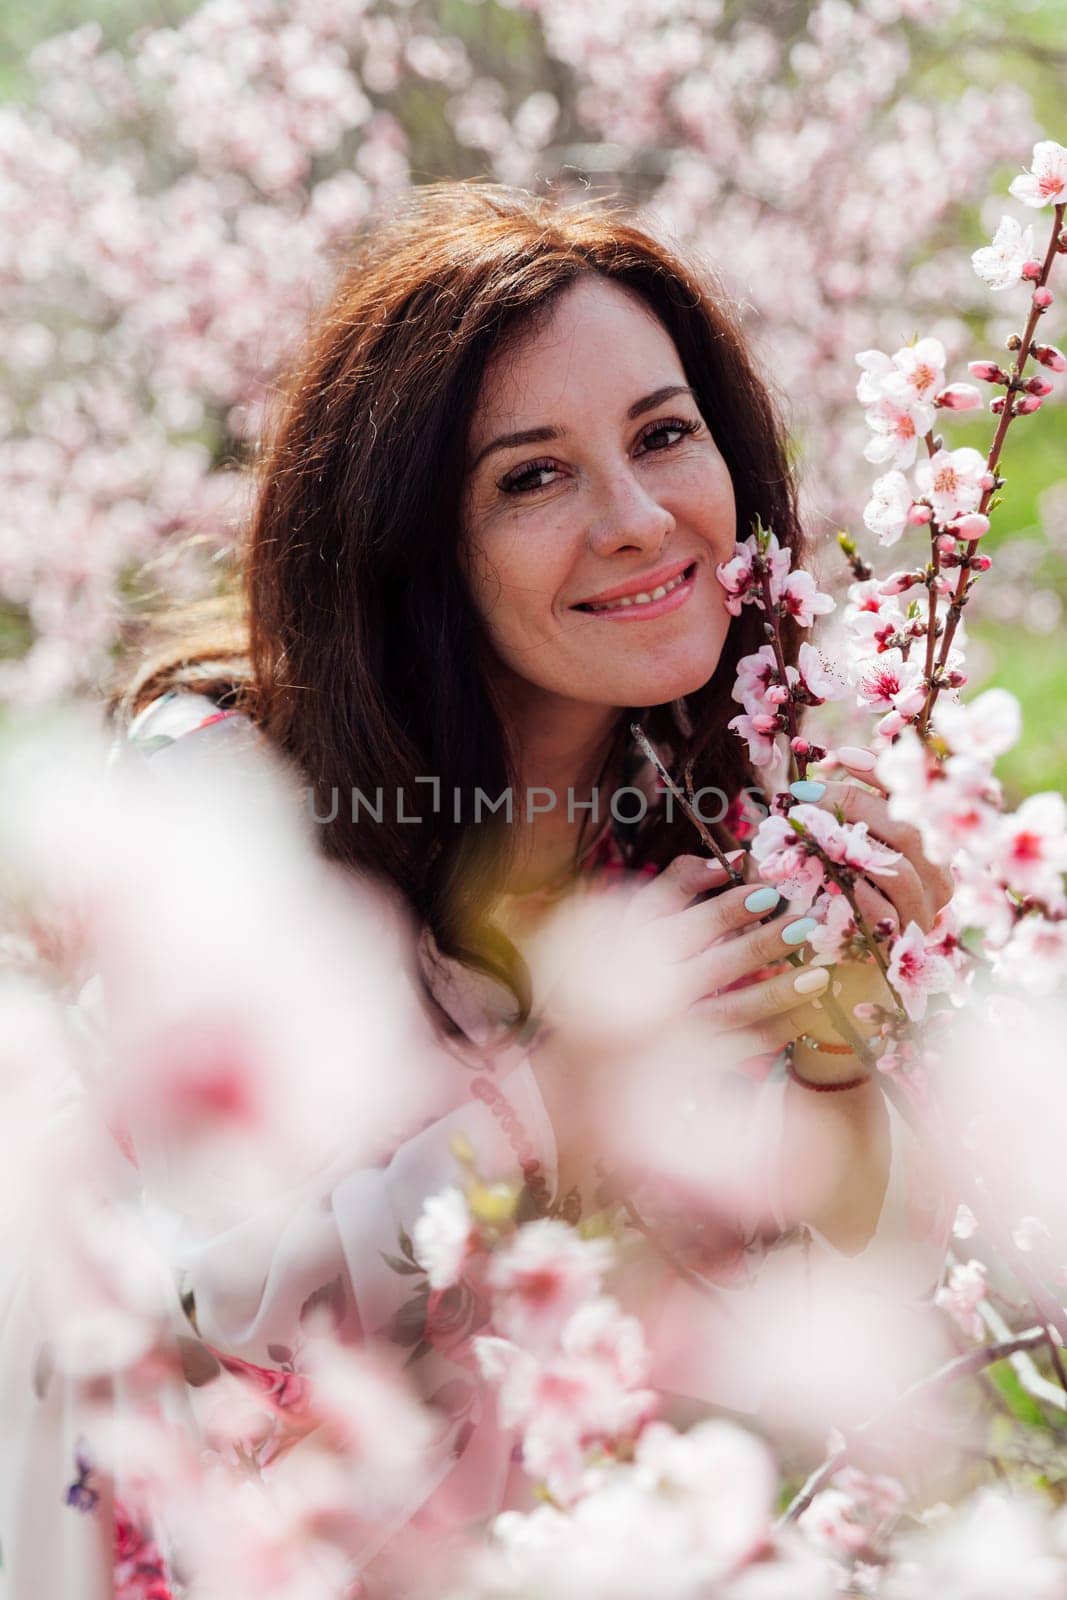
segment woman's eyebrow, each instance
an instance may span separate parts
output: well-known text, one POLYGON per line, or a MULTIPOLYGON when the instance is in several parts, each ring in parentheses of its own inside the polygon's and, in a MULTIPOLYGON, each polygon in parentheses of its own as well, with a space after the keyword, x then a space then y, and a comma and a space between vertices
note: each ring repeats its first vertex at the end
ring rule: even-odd
MULTIPOLYGON (((499 450, 525 444, 544 442, 564 437, 567 430, 550 427, 538 427, 498 436, 484 447, 473 462, 470 471, 474 471, 488 455, 499 450)), ((694 391, 688 385, 666 385, 650 393, 632 404, 626 412, 626 420, 633 420, 676 396, 686 394, 695 399, 694 391)))

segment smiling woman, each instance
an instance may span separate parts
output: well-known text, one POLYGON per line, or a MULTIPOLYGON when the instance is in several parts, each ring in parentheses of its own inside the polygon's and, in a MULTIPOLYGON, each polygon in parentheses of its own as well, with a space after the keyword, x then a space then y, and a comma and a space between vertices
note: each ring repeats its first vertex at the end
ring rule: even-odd
POLYGON ((126 712, 142 710, 164 687, 197 680, 249 715, 309 786, 325 854, 394 886, 442 955, 504 982, 521 1027, 533 1003, 524 964, 494 911, 504 893, 567 877, 608 829, 632 868, 662 866, 694 843, 690 824, 654 796, 639 827, 588 810, 636 770, 629 728, 635 716, 677 771, 723 796, 715 829, 728 847, 754 773, 728 726, 737 661, 763 641, 753 607, 731 619, 714 572, 758 516, 794 551, 800 539, 782 429, 729 310, 703 270, 600 201, 567 207, 493 184, 434 184, 415 191, 364 236, 294 371, 260 470, 262 491, 243 557, 242 618, 220 637, 184 636, 143 663, 121 700, 126 712), (356 824, 337 796, 397 794, 415 827, 391 814, 356 824), (476 794, 543 795, 514 815, 471 816, 476 794))

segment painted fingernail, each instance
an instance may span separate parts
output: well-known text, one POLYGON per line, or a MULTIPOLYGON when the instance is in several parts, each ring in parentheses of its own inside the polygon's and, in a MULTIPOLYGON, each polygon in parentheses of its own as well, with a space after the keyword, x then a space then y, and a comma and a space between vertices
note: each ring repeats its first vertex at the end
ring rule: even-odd
POLYGON ((860 747, 850 747, 846 746, 838 749, 836 753, 841 762, 858 771, 873 771, 877 763, 877 757, 870 751, 860 747))
POLYGON ((810 968, 802 972, 794 979, 793 986, 795 992, 806 995, 818 993, 825 989, 829 981, 829 974, 826 968, 810 968))
POLYGON ((744 900, 745 907, 751 912, 757 913, 768 911, 778 904, 780 897, 778 891, 769 886, 763 886, 752 891, 744 900))
MULTIPOLYGON (((726 854, 725 860, 732 866, 736 866, 746 853, 742 848, 726 854)), ((704 862, 708 870, 714 872, 723 872, 728 869, 716 858, 709 858, 704 862)))
POLYGON ((809 917, 804 917, 789 924, 782 932, 781 937, 786 944, 799 946, 818 925, 816 919, 809 917))
POLYGON ((826 792, 826 785, 816 780, 797 780, 789 785, 789 792, 798 800, 804 802, 814 803, 821 799, 826 792))

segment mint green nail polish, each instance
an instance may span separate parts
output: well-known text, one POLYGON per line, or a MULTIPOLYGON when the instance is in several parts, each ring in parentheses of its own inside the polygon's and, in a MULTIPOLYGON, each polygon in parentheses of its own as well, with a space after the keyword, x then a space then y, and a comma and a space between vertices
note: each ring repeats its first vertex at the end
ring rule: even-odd
POLYGON ((797 945, 803 942, 818 925, 816 919, 809 917, 805 917, 791 923, 783 930, 782 935, 783 942, 790 945, 797 945))
POLYGON ((750 912, 759 913, 768 911, 776 905, 780 898, 778 891, 769 886, 763 886, 754 890, 745 898, 744 905, 750 912))
POLYGON ((798 801, 814 803, 821 799, 826 792, 826 784, 816 780, 797 780, 790 784, 789 791, 798 801))

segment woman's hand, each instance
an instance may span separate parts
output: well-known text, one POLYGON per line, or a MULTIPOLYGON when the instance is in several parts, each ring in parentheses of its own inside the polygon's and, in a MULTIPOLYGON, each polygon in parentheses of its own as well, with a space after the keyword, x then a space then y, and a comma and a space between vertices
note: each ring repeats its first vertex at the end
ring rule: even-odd
POLYGON ((709 899, 695 900, 701 893, 724 883, 726 872, 704 856, 678 856, 654 881, 634 892, 622 920, 622 936, 643 945, 671 967, 671 995, 677 1009, 714 1030, 718 1041, 716 1060, 727 1067, 754 1055, 777 1050, 804 1030, 811 1016, 810 1001, 825 989, 830 978, 822 968, 797 969, 787 958, 801 951, 810 922, 790 910, 768 885, 748 883, 726 889, 709 899))

